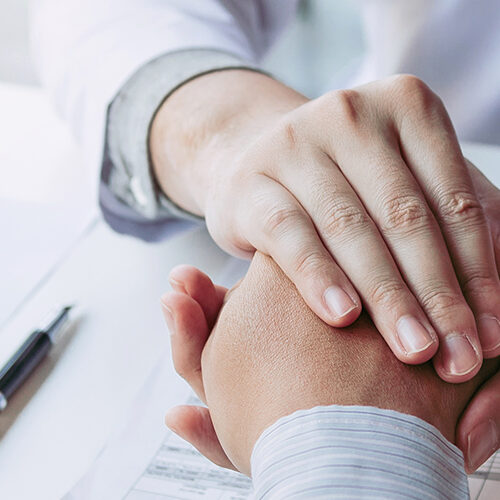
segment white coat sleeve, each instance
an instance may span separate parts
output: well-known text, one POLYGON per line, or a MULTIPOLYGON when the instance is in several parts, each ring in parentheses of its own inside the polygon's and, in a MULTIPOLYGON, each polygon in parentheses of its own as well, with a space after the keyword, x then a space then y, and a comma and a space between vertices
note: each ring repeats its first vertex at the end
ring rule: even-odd
MULTIPOLYGON (((296 11, 298 0, 37 0, 32 9, 32 44, 34 57, 42 83, 47 89, 58 111, 70 125, 82 147, 85 162, 97 178, 101 168, 108 108, 123 87, 153 60, 172 53, 192 49, 200 49, 227 54, 241 62, 235 66, 255 66, 296 11)), ((122 232, 134 233, 136 224, 150 226, 145 234, 136 234, 146 239, 161 239, 172 232, 169 228, 157 232, 157 223, 174 219, 171 228, 178 227, 178 216, 169 212, 168 203, 157 202, 158 209, 144 212, 129 203, 132 190, 128 189, 127 196, 119 196, 101 182, 100 190, 101 206, 104 194, 105 202, 125 225, 114 228, 122 232)), ((144 94, 143 89, 135 95, 128 94, 128 103, 144 94)), ((132 177, 114 183, 121 186, 133 181, 132 177)), ((142 108, 139 101, 134 109, 142 108)), ((119 157, 122 151, 114 152, 119 157)))

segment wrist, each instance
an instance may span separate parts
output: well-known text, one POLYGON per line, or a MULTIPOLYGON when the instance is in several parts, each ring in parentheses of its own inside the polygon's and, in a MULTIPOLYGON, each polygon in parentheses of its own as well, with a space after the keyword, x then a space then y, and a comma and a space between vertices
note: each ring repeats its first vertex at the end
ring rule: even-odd
POLYGON ((220 177, 229 171, 228 167, 234 160, 255 138, 289 112, 307 102, 307 98, 273 79, 260 73, 242 70, 227 70, 201 76, 185 84, 171 95, 159 109, 153 121, 150 134, 150 151, 153 168, 159 186, 168 197, 183 208, 198 215, 205 215, 206 194, 210 191, 211 184, 219 181, 220 177))

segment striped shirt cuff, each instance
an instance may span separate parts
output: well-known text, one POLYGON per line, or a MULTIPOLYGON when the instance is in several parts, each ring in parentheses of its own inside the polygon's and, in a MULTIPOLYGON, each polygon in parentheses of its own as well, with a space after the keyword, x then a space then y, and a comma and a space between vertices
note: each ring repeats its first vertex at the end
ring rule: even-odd
POLYGON ((419 418, 393 411, 370 407, 350 406, 325 406, 296 412, 279 420, 264 431, 255 444, 251 459, 252 475, 256 499, 339 499, 358 498, 434 500, 439 498, 453 500, 470 499, 462 452, 444 438, 436 428, 419 418))

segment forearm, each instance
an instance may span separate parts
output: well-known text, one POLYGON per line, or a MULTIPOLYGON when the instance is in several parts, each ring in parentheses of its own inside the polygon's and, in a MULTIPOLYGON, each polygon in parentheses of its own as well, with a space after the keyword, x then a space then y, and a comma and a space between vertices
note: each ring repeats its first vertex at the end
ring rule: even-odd
POLYGON ((307 101, 305 97, 279 82, 263 74, 242 70, 225 70, 201 76, 185 84, 172 94, 161 106, 152 124, 150 135, 150 152, 156 179, 164 193, 173 201, 186 210, 198 215, 205 215, 205 202, 211 181, 218 176, 220 172, 231 168, 231 161, 245 149, 263 129, 280 119, 283 115, 307 101))

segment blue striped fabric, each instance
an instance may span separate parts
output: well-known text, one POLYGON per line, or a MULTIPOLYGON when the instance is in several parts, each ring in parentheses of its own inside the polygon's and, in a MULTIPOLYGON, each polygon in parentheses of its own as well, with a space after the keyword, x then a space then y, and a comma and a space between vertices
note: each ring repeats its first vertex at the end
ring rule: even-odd
POLYGON ((325 406, 296 412, 279 420, 263 432, 253 450, 251 461, 255 498, 259 500, 292 499, 375 499, 455 500, 470 499, 462 452, 444 438, 435 427, 418 418, 393 411, 370 407, 348 406, 325 406))

